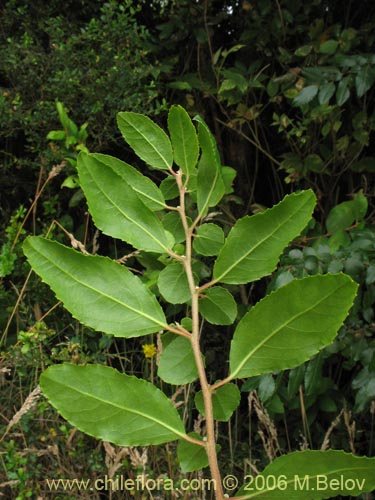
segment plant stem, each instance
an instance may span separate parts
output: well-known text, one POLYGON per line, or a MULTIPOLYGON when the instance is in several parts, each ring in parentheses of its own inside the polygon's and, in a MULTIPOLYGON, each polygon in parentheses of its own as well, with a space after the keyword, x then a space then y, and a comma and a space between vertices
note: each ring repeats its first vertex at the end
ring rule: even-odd
POLYGON ((207 379, 200 347, 199 322, 199 305, 198 301, 199 293, 199 288, 195 283, 192 268, 192 234, 195 226, 189 227, 186 216, 185 209, 185 187, 182 182, 182 172, 178 171, 175 175, 180 194, 180 203, 179 210, 186 237, 186 246, 184 263, 185 271, 189 285, 192 303, 191 302, 192 326, 191 343, 199 376, 203 397, 205 410, 206 432, 206 451, 208 458, 212 478, 215 483, 215 495, 217 500, 224 500, 221 477, 217 459, 215 434, 211 391, 207 379))

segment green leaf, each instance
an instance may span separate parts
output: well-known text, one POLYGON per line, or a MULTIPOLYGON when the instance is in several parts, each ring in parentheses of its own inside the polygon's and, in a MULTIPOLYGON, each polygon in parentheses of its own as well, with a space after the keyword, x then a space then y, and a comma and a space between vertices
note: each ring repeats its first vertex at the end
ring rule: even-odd
POLYGON ((198 379, 198 373, 192 348, 191 342, 186 337, 178 336, 172 333, 168 332, 162 335, 163 351, 158 364, 158 376, 164 381, 170 384, 177 385, 185 385, 198 379))
MULTIPOLYGON (((155 183, 132 166, 112 156, 96 153, 98 154, 90 154, 89 158, 93 158, 104 165, 102 165, 103 170, 110 169, 122 178, 137 194, 141 200, 150 210, 154 211, 163 210, 166 206, 165 201, 162 193, 155 183)), ((90 166, 88 158, 87 160, 86 160, 90 166)))
POLYGON ((329 233, 334 234, 349 227, 354 223, 355 219, 354 206, 353 201, 347 201, 339 204, 332 208, 328 215, 326 222, 326 228, 329 233))
POLYGON ((50 366, 41 376, 40 381, 41 389, 51 403, 65 419, 80 430, 96 438, 122 446, 141 446, 161 444, 178 439, 185 435, 184 426, 174 406, 164 393, 147 381, 123 374, 112 368, 100 365, 78 366, 65 363, 60 365, 50 366))
POLYGON ((306 157, 306 158, 304 162, 304 165, 308 172, 309 171, 315 172, 319 173, 323 171, 324 167, 324 163, 320 156, 316 154, 311 154, 306 157))
POLYGON ((348 100, 350 96, 350 92, 348 87, 349 83, 348 79, 344 77, 338 84, 336 92, 336 101, 339 106, 341 106, 348 100))
POLYGON ((118 127, 125 140, 139 157, 154 169, 171 170, 173 162, 173 153, 171 144, 169 138, 161 128, 148 117, 134 112, 119 112, 117 116, 118 127))
POLYGON ((371 285, 375 283, 375 266, 373 265, 371 265, 367 268, 366 273, 366 277, 365 279, 366 285, 371 285))
POLYGON ((23 244, 24 252, 32 268, 52 289, 72 315, 84 324, 94 329, 120 337, 136 337, 156 332, 166 327, 166 320, 163 312, 155 297, 143 283, 125 267, 105 257, 85 255, 55 242, 39 237, 28 237, 23 244))
MULTIPOLYGON (((236 384, 226 384, 216 389, 212 395, 213 415, 215 420, 227 422, 239 405, 240 401, 240 391, 236 384)), ((196 407, 201 414, 205 417, 203 394, 200 390, 195 396, 195 403, 196 407)))
POLYGON ((213 287, 204 291, 204 295, 199 298, 199 309, 202 316, 210 323, 216 325, 231 325, 234 321, 237 315, 237 306, 233 297, 229 291, 221 287, 213 287))
POLYGON ((206 214, 209 207, 215 206, 218 204, 225 192, 225 186, 222 178, 221 165, 219 154, 215 140, 203 119, 198 116, 194 120, 198 121, 198 135, 202 153, 198 165, 197 188, 197 200, 199 215, 202 216, 206 214))
POLYGON ((353 164, 351 168, 354 172, 362 172, 375 173, 375 157, 365 157, 354 163, 353 164))
POLYGON ((198 160, 199 152, 199 148, 198 139, 195 128, 188 114, 182 106, 175 105, 170 108, 168 116, 168 126, 174 154, 174 161, 181 169, 185 175, 189 175, 195 168, 198 160))
POLYGON ((165 267, 159 274, 158 283, 159 291, 166 301, 172 304, 182 304, 189 301, 191 297, 189 286, 184 268, 182 264, 175 262, 165 267))
MULTIPOLYGON (((346 231, 342 229, 343 230, 339 230, 332 235, 329 239, 328 244, 331 250, 331 253, 333 253, 341 247, 346 247, 350 245, 351 241, 349 236, 346 231)), ((329 272, 335 272, 335 268, 340 268, 339 264, 336 264, 338 265, 329 268, 329 272)), ((343 267, 341 262, 341 269, 338 270, 342 270, 343 267)))
POLYGON ((161 182, 159 187, 165 200, 172 200, 178 197, 179 197, 179 191, 175 178, 171 175, 167 177, 161 182))
POLYGON ((320 88, 316 85, 309 85, 311 86, 304 87, 299 93, 293 100, 293 104, 296 106, 301 106, 307 104, 312 101, 317 94, 319 89, 320 88))
POLYGON ((134 189, 110 167, 104 165, 97 157, 81 153, 78 158, 77 168, 81 185, 87 200, 90 212, 97 227, 108 235, 125 241, 138 249, 160 253, 167 252, 173 244, 163 227, 160 220, 142 201, 134 189))
POLYGON ((353 210, 355 214, 355 218, 358 222, 359 221, 364 219, 367 213, 368 207, 368 201, 366 197, 360 192, 356 193, 352 201, 353 205, 353 210))
MULTIPOLYGON (((177 446, 177 456, 181 470, 184 473, 191 472, 202 469, 208 466, 209 462, 208 457, 205 446, 200 446, 196 444, 190 442, 184 439, 180 439, 177 446)), ((199 440, 202 440, 201 436, 194 432, 192 432, 187 435, 199 440)))
POLYGON ((375 458, 360 457, 338 450, 319 451, 315 450, 307 450, 290 453, 277 458, 265 468, 263 472, 251 482, 241 488, 235 495, 243 500, 254 498, 268 500, 282 500, 286 498, 292 500, 320 500, 334 497, 338 495, 355 496, 372 491, 375 487, 375 458))
POLYGON ((356 75, 355 79, 356 93, 359 98, 363 96, 374 84, 375 78, 375 72, 373 67, 366 66, 356 75))
POLYGON ((65 140, 66 138, 66 134, 65 130, 52 130, 54 131, 50 131, 47 136, 47 139, 57 141, 65 140))
POLYGON ((274 395, 276 388, 275 380, 274 379, 272 375, 273 374, 268 373, 261 376, 258 388, 258 393, 259 397, 263 404, 270 400, 273 395, 274 395))
POLYGON ((328 40, 326 41, 320 45, 319 50, 320 53, 323 54, 331 55, 335 53, 338 46, 338 41, 334 40, 328 40))
POLYGON ((230 232, 214 266, 213 276, 215 281, 231 284, 240 284, 254 281, 272 273, 276 267, 279 257, 283 250, 294 238, 298 236, 310 220, 315 204, 315 195, 310 189, 299 193, 286 196, 278 205, 252 216, 246 216, 236 222, 230 232))
POLYGON ((77 175, 70 175, 65 179, 61 185, 61 188, 65 187, 69 189, 75 189, 79 187, 80 185, 79 180, 77 175))
POLYGON ((295 280, 268 295, 251 308, 247 314, 242 318, 235 331, 230 350, 230 372, 232 378, 248 377, 265 373, 292 368, 306 361, 323 348, 331 343, 351 307, 358 286, 347 276, 342 274, 310 276, 301 280, 295 280))
POLYGON ((303 383, 305 371, 305 365, 303 364, 293 369, 292 369, 289 374, 287 390, 287 394, 289 399, 293 398, 298 392, 301 385, 303 383))
POLYGON ((295 50, 294 54, 299 57, 305 57, 310 54, 313 48, 313 46, 311 45, 304 45, 295 50))
MULTIPOLYGON (((175 243, 180 243, 185 241, 186 237, 184 228, 179 213, 175 212, 169 212, 162 217, 162 223, 165 229, 171 233, 175 239, 175 243)), ((188 224, 191 224, 191 220, 190 217, 187 217, 188 224)))
POLYGON ((232 185, 235 178, 237 174, 237 172, 234 168, 227 166, 223 165, 225 166, 222 166, 222 177, 224 184, 225 190, 225 194, 229 194, 233 192, 234 190, 232 185))
POLYGON ((202 255, 206 256, 210 256, 217 255, 222 247, 224 243, 224 233, 221 227, 215 224, 211 223, 207 223, 199 226, 196 232, 195 237, 193 241, 193 247, 196 252, 202 255))
POLYGON ((319 104, 328 104, 329 101, 334 94, 335 94, 336 88, 335 84, 332 82, 328 82, 326 83, 320 87, 318 98, 319 102, 319 104))

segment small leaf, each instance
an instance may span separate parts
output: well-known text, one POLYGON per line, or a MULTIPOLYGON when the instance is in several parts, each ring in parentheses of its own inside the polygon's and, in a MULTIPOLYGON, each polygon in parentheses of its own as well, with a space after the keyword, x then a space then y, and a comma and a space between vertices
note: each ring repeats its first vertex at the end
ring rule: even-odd
POLYGON ((179 197, 179 191, 175 178, 171 175, 163 179, 163 180, 160 184, 159 188, 165 200, 172 200, 179 197))
MULTIPOLYGON (((165 229, 170 232, 173 236, 176 243, 180 243, 185 241, 186 237, 184 228, 179 213, 174 212, 170 212, 162 217, 162 223, 165 229)), ((191 224, 191 218, 187 217, 188 224, 191 224)))
POLYGON ((354 163, 353 164, 351 168, 354 172, 362 172, 375 173, 375 157, 365 157, 360 160, 354 163))
POLYGON ((50 131, 47 136, 47 139, 52 140, 58 141, 65 140, 66 138, 66 134, 65 130, 53 130, 55 131, 50 131))
POLYGON ((366 66, 356 75, 355 79, 356 93, 359 98, 363 96, 374 84, 375 78, 375 72, 373 68, 369 66, 366 66))
POLYGON ((148 117, 134 112, 120 112, 117 116, 117 121, 119 129, 125 140, 139 157, 154 169, 171 170, 173 162, 173 153, 171 144, 169 138, 161 128, 148 117))
MULTIPOLYGON (((224 422, 228 421, 239 405, 240 401, 240 392, 236 384, 226 384, 215 390, 212 395, 213 415, 215 420, 224 422)), ((195 404, 199 412, 205 417, 205 413, 203 395, 202 391, 199 391, 195 396, 195 404)))
POLYGON ((304 162, 304 165, 308 172, 309 171, 320 173, 324 170, 324 163, 320 156, 316 154, 311 154, 306 157, 306 158, 304 162))
POLYGON ((263 404, 270 400, 274 393, 276 389, 276 386, 275 381, 271 373, 266 374, 261 376, 258 388, 258 393, 259 397, 263 404))
POLYGON ((346 229, 354 223, 355 219, 354 206, 353 201, 347 201, 339 204, 332 208, 328 215, 326 222, 327 231, 332 234, 334 234, 342 230, 346 229))
POLYGON ((229 234, 224 245, 219 254, 214 266, 213 274, 215 281, 231 284, 240 284, 254 281, 272 273, 276 266, 281 253, 293 238, 297 237, 310 220, 315 203, 315 196, 311 190, 307 190, 300 193, 286 196, 278 205, 252 216, 246 216, 236 222, 229 234))
POLYGON ((328 82, 321 86, 320 88, 318 97, 319 103, 319 104, 323 105, 324 104, 328 104, 331 97, 335 94, 336 88, 335 84, 332 82, 328 82))
POLYGON ((316 85, 309 85, 311 86, 304 87, 299 93, 293 100, 293 104, 296 106, 300 106, 305 105, 312 101, 317 94, 319 89, 320 88, 316 85))
POLYGON ((277 458, 266 467, 263 472, 250 483, 243 486, 235 495, 243 500, 255 498, 262 500, 281 500, 285 498, 292 500, 318 500, 336 497, 337 495, 356 496, 372 491, 375 487, 375 458, 360 457, 338 450, 319 451, 315 450, 307 450, 290 453, 277 458))
POLYGON ((366 285, 371 285, 375 283, 375 266, 373 265, 371 265, 367 268, 366 273, 366 277, 365 279, 366 285))
POLYGON ((328 40, 326 41, 320 45, 319 50, 320 53, 323 54, 331 55, 335 53, 338 46, 338 41, 334 40, 328 40))
POLYGON ((352 201, 353 205, 353 209, 355 216, 356 221, 360 221, 364 219, 367 213, 368 207, 368 201, 366 197, 360 192, 356 193, 352 201))
POLYGON ((138 249, 165 254, 173 245, 160 220, 141 200, 136 191, 126 182, 124 178, 117 174, 114 169, 106 165, 95 156, 81 153, 78 158, 77 168, 82 189, 87 199, 90 212, 98 228, 108 235, 129 243, 138 249))
POLYGON ((199 300, 199 309, 202 316, 210 323, 216 325, 231 325, 234 321, 237 315, 237 306, 233 297, 229 291, 221 287, 214 287, 204 291, 204 295, 199 300))
POLYGON ((184 268, 180 263, 172 263, 167 266, 160 272, 158 280, 158 287, 160 292, 166 301, 172 304, 182 304, 189 301, 191 297, 189 286, 184 268))
POLYGON ((222 166, 222 177, 224 184, 225 190, 225 194, 229 194, 233 192, 233 187, 232 185, 235 178, 237 174, 237 172, 234 168, 227 166, 222 166))
POLYGON ((163 351, 160 358, 158 366, 158 376, 164 381, 170 384, 179 385, 184 385, 193 382, 198 378, 198 373, 192 348, 191 342, 186 337, 178 336, 172 333, 168 332, 162 335, 163 351))
POLYGON ((120 337, 136 337, 156 332, 166 327, 166 320, 163 312, 155 297, 143 283, 125 267, 105 257, 85 255, 55 242, 39 237, 28 237, 24 243, 24 252, 32 268, 52 289, 72 315, 84 324, 97 330, 120 337))
POLYGON ((348 87, 349 83, 348 79, 344 77, 338 84, 336 92, 336 101, 339 106, 341 106, 348 100, 350 96, 350 92, 348 87))
POLYGON ((65 179, 61 185, 61 188, 65 187, 69 189, 75 189, 79 187, 80 186, 79 179, 77 175, 70 175, 65 179))
POLYGON ((211 223, 206 223, 198 227, 195 237, 193 241, 193 247, 196 252, 202 255, 206 256, 210 256, 217 255, 222 247, 224 243, 224 233, 221 227, 215 224, 211 223))
POLYGON ((250 309, 248 313, 242 318, 235 331, 231 345, 230 354, 230 368, 231 378, 241 378, 292 368, 306 361, 323 348, 331 343, 351 307, 358 286, 348 276, 341 274, 334 275, 317 275, 293 281, 267 296, 250 309))
POLYGON ((182 106, 175 105, 170 108, 168 116, 168 126, 174 153, 174 161, 181 169, 185 175, 189 175, 195 168, 198 160, 199 148, 198 139, 195 128, 188 114, 182 106))
POLYGON ((311 45, 304 45, 295 50, 294 54, 299 57, 305 57, 310 54, 313 48, 313 46, 311 45))
POLYGON ((66 363, 49 367, 41 376, 40 381, 41 389, 51 403, 65 419, 80 430, 96 438, 122 446, 141 446, 161 444, 178 439, 185 435, 184 427, 176 409, 163 392, 147 381, 123 374, 112 368, 100 365, 91 365, 79 366, 66 363))
MULTIPOLYGON (((177 456, 181 470, 184 473, 191 472, 202 469, 208 466, 209 462, 205 446, 200 446, 196 444, 190 442, 184 439, 180 439, 178 443, 177 448, 177 456)), ((192 432, 187 435, 199 440, 203 440, 200 435, 194 432, 192 432)))
POLYGON ((197 189, 197 200, 199 215, 202 216, 206 214, 209 207, 215 206, 218 204, 225 192, 225 187, 222 177, 220 157, 215 140, 203 119, 198 116, 194 119, 198 122, 198 133, 199 141, 202 151, 201 157, 198 164, 197 189))
POLYGON ((303 364, 293 369, 291 369, 289 374, 287 390, 288 398, 291 399, 297 394, 302 383, 303 383, 305 370, 305 365, 303 364))

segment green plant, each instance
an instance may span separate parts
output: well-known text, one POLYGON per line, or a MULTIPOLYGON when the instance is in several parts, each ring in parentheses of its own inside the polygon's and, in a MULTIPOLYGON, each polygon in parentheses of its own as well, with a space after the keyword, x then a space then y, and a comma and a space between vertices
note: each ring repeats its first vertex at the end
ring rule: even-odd
MULTIPOLYGON (((309 422, 311 426, 318 417, 318 411, 330 414, 335 413, 344 404, 356 414, 368 410, 375 396, 374 387, 374 354, 375 350, 374 335, 375 275, 374 259, 375 255, 375 234, 374 227, 366 223, 367 201, 362 193, 356 193, 351 200, 338 204, 329 212, 324 228, 316 224, 308 238, 302 238, 286 250, 280 259, 280 265, 267 288, 269 293, 294 280, 318 274, 345 272, 360 286, 351 312, 333 343, 304 365, 292 370, 287 374, 269 374, 247 380, 242 390, 258 390, 259 397, 271 415, 289 413, 301 407, 299 387, 302 383, 304 398, 303 407, 308 410, 310 415, 309 422)), ((372 449, 371 438, 363 441, 363 448, 372 449)))
MULTIPOLYGON (((128 268, 103 256, 83 254, 43 237, 29 237, 24 244, 24 251, 32 267, 53 290, 69 311, 87 326, 114 336, 128 338, 160 333, 163 347, 158 366, 158 376, 168 384, 181 385, 199 381, 200 390, 195 396, 195 406, 205 420, 204 433, 187 432, 177 410, 165 394, 151 383, 106 366, 62 364, 49 367, 40 378, 42 391, 63 416, 79 429, 98 438, 123 446, 160 444, 178 440, 177 455, 182 471, 194 471, 209 465, 217 500, 224 500, 224 488, 232 485, 222 481, 218 460, 218 446, 215 435, 215 421, 227 421, 240 404, 240 393, 235 380, 296 367, 331 343, 353 303, 357 287, 350 277, 344 274, 318 275, 292 281, 264 298, 248 310, 235 327, 230 349, 229 374, 220 380, 208 380, 201 342, 205 335, 205 322, 215 325, 233 325, 237 317, 237 304, 231 292, 236 286, 255 281, 272 273, 283 250, 309 224, 315 204, 315 195, 308 190, 286 196, 279 204, 258 214, 237 220, 227 235, 216 222, 214 209, 230 189, 234 170, 222 167, 215 141, 204 121, 196 116, 197 130, 186 111, 181 106, 171 106, 168 117, 169 136, 146 116, 131 112, 118 113, 118 128, 136 154, 152 168, 167 175, 159 187, 130 165, 108 155, 80 153, 77 166, 79 180, 95 223, 104 233, 132 245, 139 262, 152 262, 158 289, 153 293, 154 281, 137 276, 128 268), (155 296, 157 292, 164 304, 183 304, 182 317, 171 322, 155 296)), ((279 457, 255 478, 247 477, 235 498, 279 498, 287 490, 291 498, 313 498, 327 498, 336 494, 359 494, 374 488, 374 459, 358 457, 335 450, 324 452, 309 450, 279 457), (339 479, 350 473, 351 489, 339 479)))

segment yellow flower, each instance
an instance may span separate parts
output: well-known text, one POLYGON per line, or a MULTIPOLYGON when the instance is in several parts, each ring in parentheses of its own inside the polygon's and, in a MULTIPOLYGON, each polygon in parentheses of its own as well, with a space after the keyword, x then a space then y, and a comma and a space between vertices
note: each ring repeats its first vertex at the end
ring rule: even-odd
POLYGON ((153 344, 143 344, 142 347, 144 354, 145 358, 152 358, 157 352, 156 346, 153 344))

